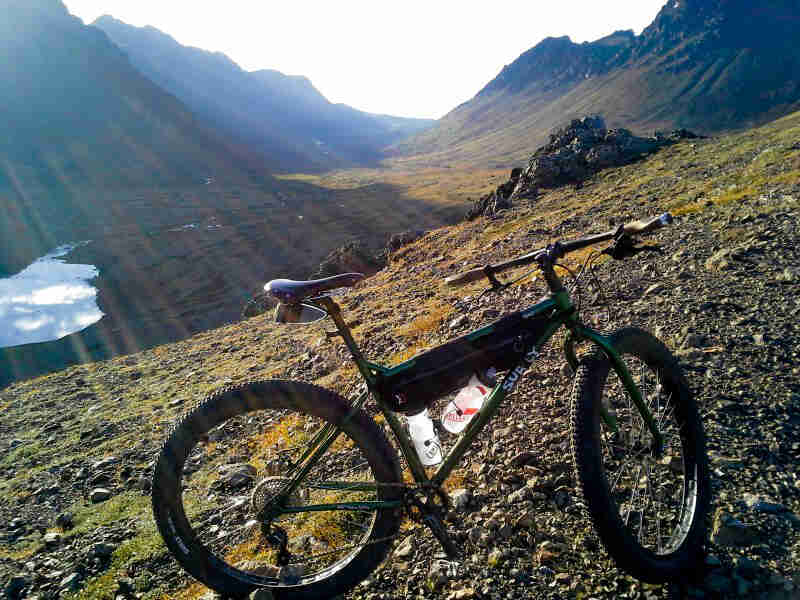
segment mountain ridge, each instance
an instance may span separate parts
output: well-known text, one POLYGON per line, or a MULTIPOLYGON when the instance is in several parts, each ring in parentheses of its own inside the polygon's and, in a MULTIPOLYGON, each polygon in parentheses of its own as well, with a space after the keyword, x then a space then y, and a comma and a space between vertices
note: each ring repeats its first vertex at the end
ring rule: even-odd
POLYGON ((592 42, 574 43, 567 37, 545 38, 506 66, 469 101, 454 109, 433 128, 394 146, 394 157, 411 164, 461 162, 466 164, 511 163, 524 159, 524 148, 543 144, 551 130, 585 114, 602 114, 612 127, 626 126, 640 133, 655 129, 687 128, 706 134, 755 126, 800 108, 800 49, 792 41, 800 23, 800 12, 794 0, 776 0, 762 5, 737 0, 689 1, 669 0, 639 36, 621 30, 592 42))
POLYGON ((3 0, 6 18, 0 21, 0 80, 13 84, 0 87, 0 103, 5 111, 0 126, 0 237, 16 243, 0 245, 0 272, 15 272, 61 243, 89 238, 128 209, 120 199, 101 197, 109 190, 128 190, 145 182, 151 185, 196 185, 212 173, 216 180, 241 183, 270 182, 270 176, 254 157, 242 148, 226 142, 204 127, 183 104, 139 73, 101 30, 84 26, 59 0, 3 0))
POLYGON ((382 119, 348 106, 330 103, 305 76, 290 76, 273 69, 246 71, 224 54, 180 44, 168 34, 153 27, 133 27, 107 14, 94 21, 93 26, 100 28, 127 53, 134 65, 148 78, 181 100, 195 112, 232 138, 258 152, 274 171, 310 172, 345 167, 374 165, 383 157, 383 148, 432 124, 432 120, 395 117, 395 125, 389 128, 382 119))

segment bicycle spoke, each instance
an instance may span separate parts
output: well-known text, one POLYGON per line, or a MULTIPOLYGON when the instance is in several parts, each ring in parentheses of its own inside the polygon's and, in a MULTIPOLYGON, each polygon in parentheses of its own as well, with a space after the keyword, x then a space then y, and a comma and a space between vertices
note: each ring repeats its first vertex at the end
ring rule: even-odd
MULTIPOLYGON (((297 471, 298 460, 309 452, 324 422, 292 411, 283 411, 268 418, 259 413, 228 420, 212 438, 219 441, 195 447, 186 464, 192 466, 184 496, 189 521, 199 539, 215 555, 238 568, 258 574, 260 569, 276 573, 280 538, 265 537, 264 528, 276 527, 284 533, 293 570, 281 574, 287 585, 298 577, 314 577, 315 573, 328 570, 368 542, 377 513, 376 509, 308 511, 276 514, 271 522, 263 523, 258 520, 256 506, 264 506, 283 489, 297 471), (224 468, 236 472, 229 464, 240 465, 239 474, 222 476, 224 468)), ((316 462, 307 466, 308 473, 286 500, 288 506, 306 506, 379 500, 379 490, 366 457, 343 432, 316 462)))
POLYGON ((619 507, 621 521, 635 539, 643 546, 658 554, 669 553, 674 546, 674 540, 683 538, 685 516, 684 461, 681 434, 676 420, 676 405, 662 382, 661 374, 650 369, 646 363, 634 358, 626 359, 631 376, 663 439, 663 447, 656 458, 649 428, 619 377, 612 372, 603 402, 616 410, 618 433, 612 433, 604 427, 601 438, 604 466, 609 491, 619 507))

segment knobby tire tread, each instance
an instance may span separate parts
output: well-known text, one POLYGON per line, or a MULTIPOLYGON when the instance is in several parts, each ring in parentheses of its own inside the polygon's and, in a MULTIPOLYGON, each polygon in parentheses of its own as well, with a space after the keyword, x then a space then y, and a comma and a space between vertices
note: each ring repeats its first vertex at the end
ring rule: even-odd
POLYGON ((648 356, 655 359, 680 389, 696 455, 697 475, 697 500, 695 516, 686 538, 677 551, 665 557, 658 556, 643 549, 625 529, 613 500, 609 498, 603 469, 597 456, 594 421, 600 419, 594 403, 601 400, 607 378, 614 371, 605 354, 599 349, 581 359, 573 382, 570 416, 571 440, 574 471, 577 485, 586 502, 587 512, 604 547, 620 568, 640 580, 651 583, 691 581, 701 577, 706 537, 706 521, 710 507, 710 488, 703 430, 696 404, 676 359, 658 339, 638 328, 624 328, 612 334, 613 345, 621 355, 648 356))
MULTIPOLYGON (((170 521, 172 514, 166 504, 180 504, 178 487, 182 479, 177 471, 182 470, 187 451, 177 466, 174 451, 177 444, 195 446, 198 436, 207 431, 209 422, 217 425, 231 418, 254 410, 271 408, 268 393, 293 393, 295 398, 312 399, 310 414, 323 419, 343 419, 351 409, 348 401, 334 392, 305 382, 278 380, 257 380, 224 387, 200 400, 173 425, 162 445, 153 469, 151 500, 154 517, 158 528, 171 553, 187 572, 226 598, 243 598, 258 587, 208 561, 207 552, 193 536, 183 535, 187 539, 176 540, 170 521), (224 417, 218 420, 206 418, 213 411, 221 411, 224 417), (180 544, 191 547, 189 554, 182 551, 180 544)), ((369 540, 395 536, 398 532, 401 516, 399 510, 379 511, 369 539, 350 563, 330 577, 307 585, 284 588, 268 587, 275 599, 321 599, 334 597, 349 590, 369 575, 387 557, 392 545, 391 539, 370 544, 369 540)), ((362 410, 358 410, 351 417, 346 430, 367 455, 377 462, 376 480, 385 483, 403 483, 397 455, 381 428, 362 410)), ((400 488, 386 487, 383 493, 386 500, 401 493, 400 488)))

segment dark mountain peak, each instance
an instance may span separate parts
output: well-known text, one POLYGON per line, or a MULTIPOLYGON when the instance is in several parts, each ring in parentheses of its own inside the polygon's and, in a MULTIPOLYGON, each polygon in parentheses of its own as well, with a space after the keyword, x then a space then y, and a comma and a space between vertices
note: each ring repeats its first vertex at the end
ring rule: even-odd
POLYGON ((768 0, 760 2, 749 0, 670 0, 659 12, 655 19, 642 33, 634 56, 641 57, 647 54, 665 54, 691 40, 690 48, 680 54, 699 58, 710 51, 726 48, 759 47, 783 47, 793 44, 800 21, 800 3, 796 0, 768 0))
POLYGON ((308 77, 301 75, 288 75, 273 69, 264 69, 260 70, 252 71, 249 73, 266 84, 285 88, 306 95, 317 96, 324 99, 324 97, 316 88, 308 77))
POLYGON ((619 30, 610 34, 591 43, 592 45, 614 47, 622 47, 631 45, 636 41, 636 36, 633 30, 619 30))
POLYGON ((639 37, 631 31, 617 31, 591 43, 574 44, 567 38, 547 38, 521 55, 473 98, 439 120, 436 127, 404 145, 402 152, 435 156, 437 160, 474 160, 479 151, 483 159, 520 158, 524 152, 523 138, 527 136, 529 146, 545 141, 548 130, 580 112, 603 112, 613 128, 625 123, 641 132, 654 129, 688 128, 706 133, 752 126, 800 109, 800 46, 796 42, 800 24, 800 0, 668 0, 639 37))
POLYGON ((629 47, 636 38, 632 31, 619 31, 594 42, 579 44, 573 42, 569 36, 547 37, 519 57, 510 65, 506 65, 498 76, 481 91, 478 96, 504 90, 514 93, 530 88, 545 91, 584 80, 608 71, 620 49, 629 47))
POLYGON ((124 23, 118 20, 111 15, 105 14, 97 18, 91 25, 96 26, 103 26, 101 27, 124 25, 124 23))
POLYGON ((545 38, 534 47, 537 48, 546 48, 559 47, 573 45, 573 43, 569 35, 565 35, 563 36, 550 36, 545 38))

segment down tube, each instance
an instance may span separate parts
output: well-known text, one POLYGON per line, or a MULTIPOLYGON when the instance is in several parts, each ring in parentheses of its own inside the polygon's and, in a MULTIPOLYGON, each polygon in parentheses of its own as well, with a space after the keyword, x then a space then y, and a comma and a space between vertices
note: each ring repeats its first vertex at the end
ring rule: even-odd
POLYGON ((453 448, 449 451, 442 464, 431 479, 432 484, 439 486, 445 481, 477 435, 495 414, 503 400, 513 391, 520 378, 531 366, 539 355, 541 350, 560 326, 562 325, 562 321, 553 321, 542 335, 531 347, 517 367, 507 373, 503 380, 492 391, 478 414, 470 423, 453 448))

